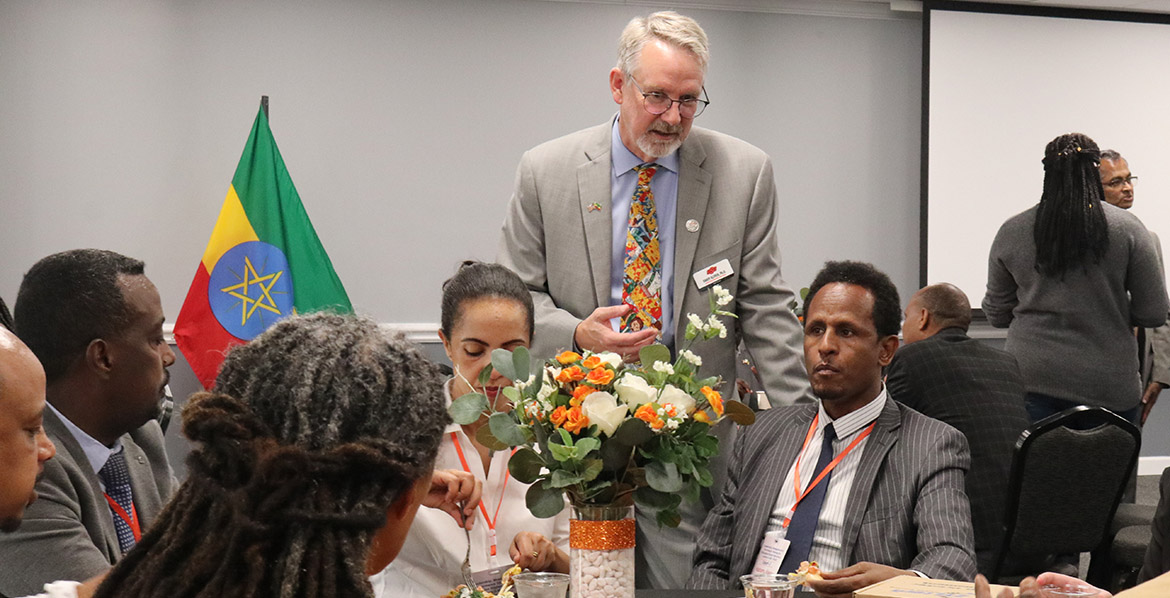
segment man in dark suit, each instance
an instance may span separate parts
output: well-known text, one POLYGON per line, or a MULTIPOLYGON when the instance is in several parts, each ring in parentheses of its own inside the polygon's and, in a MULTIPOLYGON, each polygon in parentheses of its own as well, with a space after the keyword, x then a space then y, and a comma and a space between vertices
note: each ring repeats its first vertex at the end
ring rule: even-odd
POLYGON ((45 583, 60 580, 84 580, 102 574, 132 546, 157 515, 176 485, 163 448, 163 435, 155 418, 174 356, 162 336, 163 313, 158 292, 144 274, 142 262, 109 251, 77 250, 52 255, 35 264, 24 277, 14 308, 16 332, 42 363, 47 383, 43 428, 58 450, 56 457, 46 463, 43 476, 35 486, 40 499, 27 508, 20 530, 0 536, 0 593, 19 596, 38 593, 45 583))
POLYGON ((897 351, 887 371, 886 387, 893 399, 924 414, 953 426, 966 436, 971 452, 971 469, 966 479, 966 489, 971 505, 977 562, 980 573, 989 574, 1002 540, 1005 501, 1015 441, 1030 423, 1024 405, 1025 389, 1014 356, 967 337, 966 332, 971 321, 971 310, 967 296, 954 285, 942 283, 925 287, 914 295, 907 306, 902 330, 905 345, 897 351))
POLYGON ((804 332, 805 366, 818 403, 768 410, 738 435, 720 502, 706 519, 698 540, 689 588, 733 588, 744 573, 792 573, 803 560, 819 561, 825 580, 808 582, 820 596, 847 596, 856 589, 894 576, 918 574, 932 577, 969 580, 975 573, 969 508, 962 481, 969 462, 967 443, 959 431, 890 400, 882 382, 882 370, 894 356, 901 313, 896 289, 887 276, 866 263, 829 261, 809 287, 804 332))
POLYGON ((1152 537, 1146 553, 1143 566, 1140 571, 1137 580, 1139 584, 1159 576, 1170 570, 1170 547, 1165 546, 1170 539, 1170 468, 1166 468, 1162 473, 1160 480, 1160 497, 1157 507, 1155 516, 1151 524, 1152 537))

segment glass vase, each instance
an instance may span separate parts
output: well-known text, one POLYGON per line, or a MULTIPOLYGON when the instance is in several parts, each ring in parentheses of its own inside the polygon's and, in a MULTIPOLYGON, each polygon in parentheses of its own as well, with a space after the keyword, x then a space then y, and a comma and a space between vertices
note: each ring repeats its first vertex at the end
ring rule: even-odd
POLYGON ((635 538, 636 526, 633 505, 581 505, 573 504, 570 525, 570 588, 572 598, 634 598, 635 578, 635 538))

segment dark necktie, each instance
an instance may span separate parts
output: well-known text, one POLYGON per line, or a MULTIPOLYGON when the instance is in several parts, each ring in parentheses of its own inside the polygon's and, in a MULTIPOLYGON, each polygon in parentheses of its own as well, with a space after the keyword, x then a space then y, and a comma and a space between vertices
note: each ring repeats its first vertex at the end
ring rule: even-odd
POLYGON ((110 508, 120 547, 123 554, 129 551, 137 542, 129 520, 136 519, 129 474, 123 450, 118 453, 111 455, 98 474, 105 486, 106 499, 111 500, 121 508, 121 513, 110 503, 110 508))
MULTIPOLYGON (((792 516, 785 538, 791 543, 779 569, 779 573, 795 572, 803 561, 807 561, 831 477, 831 470, 800 502, 792 516)), ((822 471, 828 466, 834 455, 832 444, 836 437, 833 425, 829 424, 824 428, 822 448, 814 472, 807 483, 811 484, 822 471)))

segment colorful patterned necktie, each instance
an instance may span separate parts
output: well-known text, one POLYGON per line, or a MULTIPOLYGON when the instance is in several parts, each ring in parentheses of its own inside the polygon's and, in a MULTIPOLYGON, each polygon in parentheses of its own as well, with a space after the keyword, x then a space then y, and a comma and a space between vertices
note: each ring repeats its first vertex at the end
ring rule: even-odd
POLYGON ((136 543, 135 534, 127 518, 135 518, 129 472, 125 461, 124 450, 110 456, 98 474, 105 486, 106 496, 121 508, 121 514, 111 503, 110 508, 120 547, 123 554, 129 551, 136 543))
POLYGON ((662 329, 661 288, 661 264, 656 213, 650 183, 659 166, 652 164, 641 164, 634 169, 639 173, 637 183, 630 206, 625 251, 622 303, 635 307, 634 312, 622 317, 621 332, 634 332, 649 326, 662 329))

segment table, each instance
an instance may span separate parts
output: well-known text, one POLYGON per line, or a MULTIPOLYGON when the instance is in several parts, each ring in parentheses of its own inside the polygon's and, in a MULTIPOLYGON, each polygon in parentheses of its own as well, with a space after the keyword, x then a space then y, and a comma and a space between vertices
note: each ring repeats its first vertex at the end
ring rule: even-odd
POLYGON ((744 595, 742 590, 656 590, 643 589, 635 591, 635 598, 743 598, 744 595))

